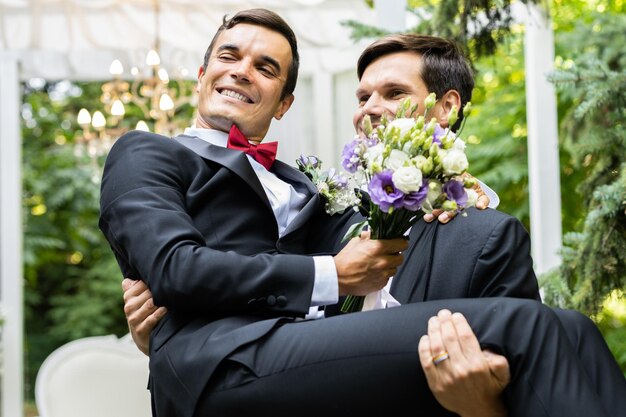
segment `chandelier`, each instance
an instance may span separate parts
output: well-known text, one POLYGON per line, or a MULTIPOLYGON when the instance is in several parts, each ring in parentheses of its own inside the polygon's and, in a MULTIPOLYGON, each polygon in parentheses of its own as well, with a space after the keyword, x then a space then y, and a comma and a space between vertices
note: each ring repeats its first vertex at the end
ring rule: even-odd
POLYGON ((133 129, 153 132, 169 136, 173 136, 189 125, 189 119, 176 120, 174 117, 178 110, 186 105, 194 106, 196 97, 193 93, 193 83, 183 80, 187 75, 186 69, 179 69, 176 80, 171 80, 166 69, 161 66, 159 30, 159 17, 160 11, 159 0, 153 1, 155 22, 155 43, 145 56, 145 66, 131 68, 130 77, 126 77, 122 62, 118 58, 112 62, 109 69, 112 79, 104 83, 101 88, 100 102, 104 111, 98 110, 91 112, 85 108, 80 109, 76 119, 82 130, 76 139, 76 155, 86 154, 94 158, 107 154, 115 139, 132 128, 128 123, 122 123, 129 107, 133 107, 133 115, 140 114, 140 118, 133 129))

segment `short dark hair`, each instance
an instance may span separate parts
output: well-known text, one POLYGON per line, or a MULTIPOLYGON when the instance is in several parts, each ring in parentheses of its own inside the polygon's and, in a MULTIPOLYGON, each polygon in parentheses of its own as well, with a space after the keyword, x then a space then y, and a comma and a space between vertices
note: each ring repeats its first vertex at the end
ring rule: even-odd
POLYGON ((463 119, 462 108, 471 98, 474 85, 474 74, 469 62, 459 46, 453 41, 443 38, 432 36, 413 34, 395 34, 385 36, 368 46, 359 57, 357 68, 357 73, 360 80, 365 70, 371 63, 379 58, 392 53, 408 51, 421 55, 423 63, 420 75, 430 93, 434 92, 439 99, 449 90, 455 90, 459 93, 461 100, 461 107, 458 122, 450 128, 456 131, 463 119))
POLYGON ((284 99, 287 95, 292 94, 295 88, 298 76, 299 64, 299 57, 296 37, 293 31, 287 23, 276 13, 266 9, 258 8, 240 11, 229 19, 225 15, 221 26, 219 27, 205 53, 203 65, 203 71, 207 67, 214 45, 220 33, 233 27, 239 24, 245 23, 264 27, 280 34, 288 41, 291 49, 292 61, 288 69, 286 82, 281 93, 281 99, 284 99))

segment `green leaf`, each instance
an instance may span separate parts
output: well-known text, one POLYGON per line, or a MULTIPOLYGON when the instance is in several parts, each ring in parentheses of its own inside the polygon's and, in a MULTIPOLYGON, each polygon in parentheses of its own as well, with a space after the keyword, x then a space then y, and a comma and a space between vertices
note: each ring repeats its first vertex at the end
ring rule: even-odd
POLYGON ((368 224, 368 220, 366 220, 359 223, 354 224, 350 227, 341 241, 342 243, 353 238, 358 237, 360 236, 362 232, 368 224))

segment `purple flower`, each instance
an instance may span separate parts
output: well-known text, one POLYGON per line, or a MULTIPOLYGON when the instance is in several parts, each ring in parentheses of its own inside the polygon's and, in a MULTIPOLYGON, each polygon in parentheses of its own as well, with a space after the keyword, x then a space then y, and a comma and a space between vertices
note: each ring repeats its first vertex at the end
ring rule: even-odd
POLYGON ((358 168, 358 164, 360 157, 358 150, 360 140, 357 138, 350 142, 345 145, 343 149, 342 156, 342 165, 346 171, 352 173, 356 172, 358 168))
POLYGON ((372 147, 379 143, 380 143, 380 139, 378 138, 377 134, 374 133, 368 137, 365 138, 364 141, 365 146, 369 148, 370 147, 372 147))
POLYGON ((436 124, 435 127, 433 134, 433 143, 437 143, 440 147, 442 143, 441 138, 445 136, 447 129, 442 128, 439 124, 436 124))
POLYGON ((458 207, 465 207, 468 197, 462 182, 451 180, 443 185, 443 192, 447 195, 448 199, 453 200, 457 203, 458 207))
POLYGON ((304 167, 307 167, 312 169, 316 169, 320 167, 320 162, 318 158, 314 156, 308 156, 300 155, 300 157, 296 161, 304 167))
POLYGON ((345 189, 348 184, 348 179, 334 168, 330 168, 327 172, 327 181, 329 186, 333 187, 337 189, 345 189))
POLYGON ((392 205, 395 209, 403 207, 404 194, 394 186, 392 179, 392 170, 386 170, 374 175, 369 184, 368 187, 371 199, 383 212, 388 213, 392 205))
POLYGON ((410 211, 416 211, 420 209, 422 204, 426 198, 428 193, 428 180, 424 179, 421 186, 419 190, 405 195, 403 202, 403 207, 410 211))
POLYGON ((348 185, 348 179, 343 175, 339 174, 333 177, 333 181, 339 189, 345 189, 348 185))

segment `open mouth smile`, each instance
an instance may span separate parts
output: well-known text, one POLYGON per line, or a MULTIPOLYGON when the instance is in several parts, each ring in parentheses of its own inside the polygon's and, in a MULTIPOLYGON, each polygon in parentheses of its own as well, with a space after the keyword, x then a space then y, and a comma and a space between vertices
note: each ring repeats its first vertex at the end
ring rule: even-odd
POLYGON ((225 96, 250 104, 254 102, 248 97, 238 92, 229 89, 223 88, 221 89, 217 89, 218 93, 225 96))

